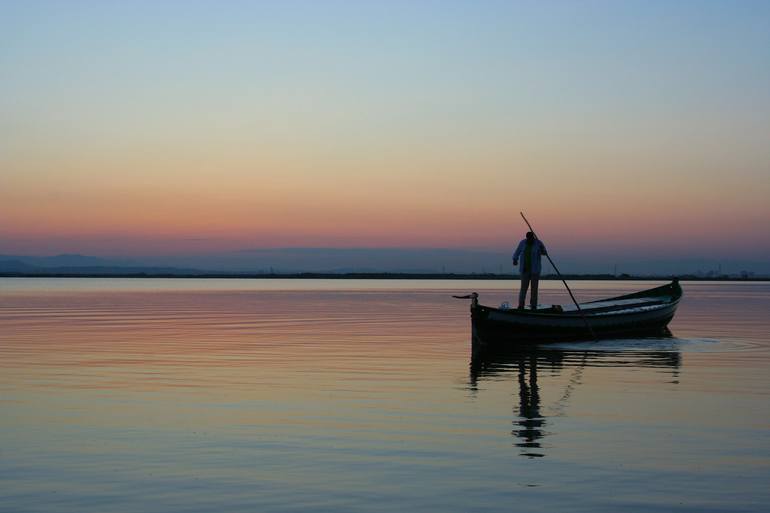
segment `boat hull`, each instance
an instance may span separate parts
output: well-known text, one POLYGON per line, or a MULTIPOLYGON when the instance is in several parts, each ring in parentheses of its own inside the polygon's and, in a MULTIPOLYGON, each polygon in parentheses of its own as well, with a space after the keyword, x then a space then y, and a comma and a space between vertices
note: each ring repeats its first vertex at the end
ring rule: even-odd
POLYGON ((547 311, 503 310, 481 305, 474 300, 471 306, 472 330, 474 349, 493 347, 509 348, 517 345, 616 338, 663 336, 669 334, 667 327, 674 316, 681 296, 681 289, 676 281, 669 285, 650 290, 648 296, 638 293, 611 299, 617 301, 642 301, 637 305, 625 305, 614 308, 604 308, 591 311, 592 302, 583 305, 584 311, 582 315, 578 312, 563 313, 547 311), (654 302, 644 304, 645 300, 654 302))

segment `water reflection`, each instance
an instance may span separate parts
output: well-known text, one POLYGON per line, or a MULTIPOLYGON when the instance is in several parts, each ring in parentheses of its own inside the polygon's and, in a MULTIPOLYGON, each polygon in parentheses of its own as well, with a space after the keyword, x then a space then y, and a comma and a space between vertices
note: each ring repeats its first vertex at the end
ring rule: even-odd
POLYGON ((544 455, 532 450, 541 448, 539 440, 545 436, 544 429, 546 422, 540 413, 540 397, 537 379, 537 364, 535 355, 529 355, 529 362, 523 359, 518 362, 519 406, 518 413, 520 418, 513 423, 519 427, 511 432, 522 440, 514 445, 525 450, 524 454, 531 457, 540 457, 544 455), (527 380, 527 369, 529 376, 527 380))
POLYGON ((639 369, 661 369, 670 373, 670 383, 677 383, 682 360, 681 355, 675 344, 668 339, 643 339, 631 341, 592 343, 589 349, 567 346, 538 346, 512 351, 478 354, 473 355, 470 364, 469 388, 477 394, 484 388, 479 385, 486 380, 499 381, 513 375, 518 385, 518 402, 513 405, 512 435, 521 455, 530 458, 538 458, 546 456, 543 441, 549 434, 547 428, 551 418, 563 416, 573 394, 580 386, 587 368, 596 367, 629 367, 639 369), (557 378, 569 372, 566 384, 562 378, 550 393, 551 399, 545 404, 540 399, 544 395, 543 382, 537 379, 541 372, 547 372, 549 377, 557 378))

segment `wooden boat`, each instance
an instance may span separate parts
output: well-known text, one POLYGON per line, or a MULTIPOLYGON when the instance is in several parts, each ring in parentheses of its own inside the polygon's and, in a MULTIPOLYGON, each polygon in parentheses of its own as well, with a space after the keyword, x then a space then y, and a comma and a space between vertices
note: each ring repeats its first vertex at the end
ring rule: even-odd
POLYGON ((682 290, 676 278, 671 283, 644 291, 580 304, 580 312, 574 305, 566 306, 555 305, 547 308, 527 309, 494 308, 480 304, 476 293, 464 296, 471 299, 471 313, 474 350, 490 347, 505 348, 523 344, 633 337, 658 336, 669 334, 667 326, 672 319, 682 295, 682 290))

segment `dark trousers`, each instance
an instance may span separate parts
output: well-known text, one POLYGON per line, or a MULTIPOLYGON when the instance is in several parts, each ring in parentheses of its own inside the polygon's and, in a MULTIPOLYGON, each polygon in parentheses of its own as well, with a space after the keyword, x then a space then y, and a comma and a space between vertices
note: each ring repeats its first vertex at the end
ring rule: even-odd
POLYGON ((530 304, 532 308, 536 308, 538 303, 537 302, 538 294, 539 274, 527 273, 521 273, 521 285, 519 297, 519 307, 524 308, 527 291, 531 283, 530 304))

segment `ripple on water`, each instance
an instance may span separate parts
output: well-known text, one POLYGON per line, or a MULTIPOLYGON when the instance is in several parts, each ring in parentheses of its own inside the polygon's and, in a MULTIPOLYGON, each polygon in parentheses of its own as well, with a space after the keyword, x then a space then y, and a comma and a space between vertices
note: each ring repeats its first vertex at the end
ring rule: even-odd
MULTIPOLYGON (((107 503, 133 511, 272 510, 385 511, 391 506, 434 511, 510 511, 512 503, 526 511, 658 511, 672 505, 693 511, 766 511, 770 454, 767 440, 768 332, 766 287, 685 285, 685 298, 672 326, 675 337, 561 344, 470 365, 469 308, 442 290, 202 290, 166 290, 146 284, 147 290, 32 291, 0 294, 0 447, 0 475, 14 480, 0 492, 0 511, 98 511, 107 503)), ((581 296, 612 296, 614 286, 633 291, 639 283, 576 284, 581 296)))

